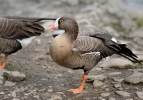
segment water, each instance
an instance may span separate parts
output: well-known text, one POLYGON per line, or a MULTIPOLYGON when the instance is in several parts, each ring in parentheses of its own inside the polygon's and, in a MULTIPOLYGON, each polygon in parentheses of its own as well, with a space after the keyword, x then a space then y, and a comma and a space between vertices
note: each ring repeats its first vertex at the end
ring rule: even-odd
POLYGON ((143 11, 143 0, 125 0, 125 4, 126 3, 128 8, 137 8, 143 11))

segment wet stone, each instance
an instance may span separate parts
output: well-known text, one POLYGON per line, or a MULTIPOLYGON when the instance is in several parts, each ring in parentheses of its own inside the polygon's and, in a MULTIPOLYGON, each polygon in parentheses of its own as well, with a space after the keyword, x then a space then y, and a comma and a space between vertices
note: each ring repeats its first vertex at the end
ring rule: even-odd
POLYGON ((95 79, 93 83, 94 87, 99 87, 104 85, 104 83, 100 81, 96 80, 95 79))
POLYGON ((140 91, 136 92, 137 96, 141 99, 143 99, 143 92, 138 92, 140 91))
POLYGON ((138 73, 140 72, 136 73, 135 73, 126 77, 124 80, 125 81, 129 83, 134 84, 142 83, 143 81, 143 73, 138 73))
POLYGON ((5 86, 15 86, 13 85, 17 84, 10 81, 5 81, 5 86))
POLYGON ((117 94, 124 97, 130 97, 130 93, 123 91, 116 91, 117 94))
POLYGON ((110 93, 101 93, 102 98, 103 97, 107 97, 110 96, 110 93))
POLYGON ((4 71, 4 76, 8 78, 8 80, 18 82, 24 80, 26 77, 26 75, 20 72, 16 71, 4 71))

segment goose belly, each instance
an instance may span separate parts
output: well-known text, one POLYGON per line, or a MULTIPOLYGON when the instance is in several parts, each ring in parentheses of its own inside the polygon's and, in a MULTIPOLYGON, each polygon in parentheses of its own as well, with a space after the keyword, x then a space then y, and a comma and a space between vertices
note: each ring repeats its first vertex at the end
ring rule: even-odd
POLYGON ((50 54, 53 60, 58 63, 59 62, 60 62, 66 59, 71 52, 72 50, 73 44, 68 42, 67 39, 63 38, 64 39, 56 38, 52 41, 50 48, 49 47, 50 54))

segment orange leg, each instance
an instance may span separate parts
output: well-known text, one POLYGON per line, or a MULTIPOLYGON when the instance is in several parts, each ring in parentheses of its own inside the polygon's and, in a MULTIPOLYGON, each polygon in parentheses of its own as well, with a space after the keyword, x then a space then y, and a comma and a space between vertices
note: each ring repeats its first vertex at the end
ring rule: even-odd
POLYGON ((80 88, 74 89, 67 90, 72 92, 75 93, 79 93, 83 90, 84 86, 84 84, 86 80, 87 75, 83 74, 82 79, 81 85, 78 87, 80 88))
POLYGON ((8 60, 8 55, 5 55, 4 62, 3 62, 1 66, 0 64, 0 68, 4 68, 6 66, 7 58, 8 60))

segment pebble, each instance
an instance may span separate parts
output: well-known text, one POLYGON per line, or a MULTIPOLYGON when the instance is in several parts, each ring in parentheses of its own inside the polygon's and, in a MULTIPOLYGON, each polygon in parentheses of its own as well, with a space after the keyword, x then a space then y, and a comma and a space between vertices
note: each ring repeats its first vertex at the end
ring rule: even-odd
POLYGON ((0 84, 4 83, 3 82, 0 78, 0 84))
POLYGON ((14 98, 11 100, 21 100, 18 98, 14 98))
POLYGON ((112 79, 116 82, 121 82, 125 79, 119 77, 115 77, 112 79))
POLYGON ((116 91, 117 94, 124 97, 130 97, 130 93, 123 91, 116 91))
POLYGON ((121 84, 114 84, 114 87, 117 88, 121 88, 121 84))
POLYGON ((126 77, 124 80, 124 81, 129 83, 134 84, 142 83, 143 81, 143 73, 138 73, 140 72, 136 73, 135 73, 126 77))
POLYGON ((8 86, 14 86, 16 83, 9 81, 5 81, 5 84, 3 85, 8 86))
POLYGON ((88 76, 86 80, 86 82, 93 82, 95 80, 103 81, 104 80, 108 77, 103 74, 100 75, 92 76, 88 76))
POLYGON ((104 85, 104 83, 100 81, 96 80, 95 79, 93 83, 94 87, 99 87, 104 85))
POLYGON ((120 72, 111 72, 113 73, 109 73, 106 75, 111 76, 115 76, 123 74, 120 72))
POLYGON ((102 98, 103 97, 107 97, 110 96, 110 93, 101 93, 102 98))
POLYGON ((4 76, 8 78, 8 80, 18 82, 24 80, 26 77, 27 76, 23 73, 16 71, 4 71, 4 76))
POLYGON ((6 94, 4 92, 0 92, 0 95, 6 94))
POLYGON ((110 96, 109 100, 117 100, 115 98, 111 98, 110 96))
POLYGON ((138 92, 140 91, 136 92, 137 96, 141 99, 143 99, 143 92, 138 92))
POLYGON ((62 100, 62 98, 60 96, 56 95, 52 95, 51 98, 51 100, 62 100))
POLYGON ((134 65, 133 64, 131 61, 130 61, 126 59, 120 58, 112 58, 110 59, 105 61, 100 65, 98 66, 105 68, 118 68, 123 69, 124 68, 128 68, 134 65), (122 63, 121 64, 121 62, 122 62, 122 63))

